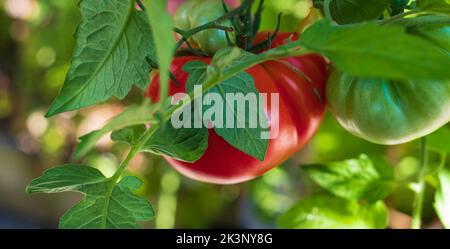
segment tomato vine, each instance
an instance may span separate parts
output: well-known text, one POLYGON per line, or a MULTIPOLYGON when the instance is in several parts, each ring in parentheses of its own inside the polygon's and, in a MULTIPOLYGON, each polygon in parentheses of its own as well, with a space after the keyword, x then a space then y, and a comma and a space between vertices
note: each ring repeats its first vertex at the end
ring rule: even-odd
MULTIPOLYGON (((174 25, 172 18, 166 10, 165 1, 155 0, 131 0, 97 1, 80 0, 82 20, 75 37, 77 44, 70 69, 63 88, 48 111, 48 116, 101 103, 114 96, 123 99, 134 85, 145 91, 148 87, 148 76, 151 71, 158 71, 158 90, 155 104, 145 100, 141 105, 130 107, 102 129, 83 136, 75 152, 75 158, 81 158, 94 146, 99 138, 112 130, 112 137, 118 137, 130 145, 128 153, 111 178, 106 178, 99 172, 84 166, 71 164, 47 170, 40 178, 33 180, 26 190, 31 193, 41 192, 46 193, 77 191, 85 194, 85 198, 61 219, 61 228, 105 228, 138 227, 138 221, 149 219, 155 214, 150 203, 134 194, 140 184, 138 178, 122 178, 131 160, 140 152, 148 152, 193 164, 208 152, 208 133, 198 129, 173 130, 169 122, 173 114, 187 108, 190 102, 172 106, 169 96, 174 87, 183 87, 191 100, 197 100, 201 95, 229 84, 231 88, 257 92, 261 84, 251 70, 260 67, 275 77, 270 67, 289 68, 282 75, 292 74, 302 84, 315 83, 303 64, 316 63, 318 58, 326 57, 335 70, 328 83, 328 99, 319 90, 313 89, 324 106, 326 98, 331 110, 343 127, 360 137, 377 143, 390 144, 397 138, 386 128, 374 130, 375 120, 366 118, 370 113, 376 118, 378 106, 359 109, 348 102, 359 100, 355 96, 369 96, 366 92, 350 93, 346 84, 359 84, 360 90, 372 84, 379 87, 381 80, 387 87, 392 83, 445 85, 450 78, 448 46, 441 46, 440 37, 425 37, 414 31, 411 27, 448 26, 450 22, 448 3, 438 0, 417 0, 410 4, 386 0, 374 1, 358 1, 354 4, 341 3, 337 0, 314 0, 313 5, 323 13, 324 18, 315 22, 296 38, 295 33, 280 40, 281 13, 273 32, 259 33, 264 1, 244 0, 237 8, 229 8, 224 1, 215 1, 215 14, 200 25, 183 29, 174 25), (171 69, 178 58, 198 56, 183 65, 187 76, 183 78, 171 69), (120 194, 126 195, 124 208, 113 206, 112 201, 120 194), (100 214, 90 223, 82 223, 91 215, 81 211, 89 208, 100 214), (226 46, 207 46, 212 38, 223 39, 225 34, 226 46), (199 138, 187 145, 177 146, 172 142, 187 138, 199 138), (202 89, 189 91, 187 85, 193 82, 201 83, 202 89), (376 134, 383 130, 387 139, 376 134), (93 15, 92 9, 105 15, 93 15), (367 128, 367 120, 374 125, 367 128)), ((290 228, 314 227, 314 224, 296 224, 297 217, 306 216, 317 203, 340 203, 340 207, 332 211, 330 205, 320 206, 324 211, 344 216, 350 213, 359 219, 356 223, 344 223, 349 227, 361 225, 371 228, 385 228, 387 224, 387 211, 383 200, 391 191, 395 179, 392 167, 382 160, 362 155, 359 158, 307 167, 306 171, 317 184, 327 191, 328 195, 307 198, 280 217, 279 226, 290 228), (355 190, 344 190, 336 186, 342 181, 357 185, 355 190), (350 174, 343 172, 356 164, 356 170, 350 174), (355 181, 358 177, 366 181, 355 181)), ((215 130, 238 153, 263 161, 268 153, 269 142, 250 136, 244 143, 232 135, 236 130, 215 130), (258 154, 244 148, 251 139, 258 154)), ((427 146, 423 137, 420 151, 421 165, 413 208, 413 228, 420 228, 427 171, 427 146)), ((450 107, 450 99, 444 99, 439 105, 443 111, 432 116, 432 124, 419 126, 420 136, 427 135, 446 124, 450 118, 446 107, 450 107)), ((329 76, 324 68, 316 68, 321 77, 329 76)), ((400 142, 409 142, 413 137, 406 134, 400 142)), ((362 102, 358 106, 373 106, 373 103, 362 102)), ((446 173, 442 171, 440 179, 446 179, 446 173)), ((436 199, 442 199, 443 188, 436 199)), ((386 96, 380 95, 382 100, 390 101, 386 96)), ((277 165, 288 158, 276 161, 277 165)), ((299 107, 294 102, 288 106, 299 107)), ((330 222, 331 226, 343 224, 330 222)), ((198 0, 199 6, 206 3, 198 0)), ((442 87, 444 93, 450 89, 442 87)), ((259 171, 254 177, 265 172, 259 171)))

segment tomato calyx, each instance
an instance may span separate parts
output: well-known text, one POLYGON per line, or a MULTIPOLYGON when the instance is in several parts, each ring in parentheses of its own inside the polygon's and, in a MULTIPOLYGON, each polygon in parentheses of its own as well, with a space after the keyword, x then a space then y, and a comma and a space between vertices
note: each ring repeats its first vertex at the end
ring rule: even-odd
POLYGON ((237 46, 252 53, 270 48, 272 42, 276 37, 279 31, 282 13, 279 14, 276 29, 272 34, 268 35, 267 39, 256 44, 254 43, 260 27, 264 1, 260 1, 259 5, 253 14, 252 9, 254 0, 244 0, 238 7, 231 9, 224 1, 216 0, 207 1, 191 0, 179 7, 174 17, 176 27, 174 31, 179 36, 179 40, 177 44, 177 51, 175 55, 177 57, 192 55, 205 57, 209 57, 222 48, 229 46, 237 46), (202 7, 211 12, 211 14, 199 13, 202 7))

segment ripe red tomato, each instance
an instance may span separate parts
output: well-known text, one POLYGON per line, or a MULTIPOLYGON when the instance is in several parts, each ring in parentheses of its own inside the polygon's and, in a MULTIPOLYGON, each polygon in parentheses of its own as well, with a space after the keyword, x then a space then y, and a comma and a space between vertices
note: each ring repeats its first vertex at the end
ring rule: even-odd
MULTIPOLYGON (((200 181, 219 184, 233 184, 249 180, 261 175, 282 163, 303 147, 317 131, 323 117, 326 105, 325 96, 325 85, 327 78, 327 64, 323 58, 317 55, 308 55, 299 57, 291 58, 281 61, 269 61, 252 67, 245 72, 253 76, 256 88, 263 93, 279 93, 280 98, 279 107, 279 120, 271 119, 271 109, 265 110, 268 116, 272 127, 279 125, 279 135, 275 138, 270 140, 266 156, 264 161, 260 161, 242 152, 230 145, 221 137, 216 134, 213 129, 209 129, 209 145, 204 155, 197 161, 193 163, 182 162, 166 157, 166 159, 174 168, 187 177, 200 181)), ((185 86, 188 76, 181 68, 187 61, 198 60, 209 63, 211 58, 189 56, 175 58, 171 67, 171 71, 181 85, 178 88, 176 83, 170 82, 170 95, 180 92, 185 92, 185 86)), ((159 76, 155 74, 146 95, 157 101, 159 88, 159 76)), ((281 45, 291 34, 281 34, 273 41, 272 46, 281 45)), ((258 36, 257 40, 262 40, 268 36, 263 33, 258 36)))

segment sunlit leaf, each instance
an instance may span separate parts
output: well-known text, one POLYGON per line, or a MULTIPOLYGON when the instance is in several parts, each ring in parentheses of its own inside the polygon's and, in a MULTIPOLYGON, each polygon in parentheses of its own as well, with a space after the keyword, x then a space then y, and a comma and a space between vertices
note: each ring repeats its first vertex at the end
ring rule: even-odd
POLYGON ((450 57, 449 53, 431 45, 431 43, 412 35, 407 34, 403 28, 399 26, 380 26, 376 24, 370 23, 336 26, 326 21, 320 21, 313 25, 304 32, 301 38, 300 43, 307 48, 321 53, 326 56, 340 69, 354 76, 369 77, 379 77, 397 79, 446 79, 450 78, 450 57))
POLYGON ((416 3, 416 5, 418 9, 427 11, 444 13, 446 14, 450 14, 450 2, 447 0, 417 0, 416 3))
POLYGON ((293 207, 284 214, 278 220, 278 224, 280 228, 297 229, 382 229, 387 227, 388 215, 387 209, 384 203, 380 201, 373 204, 361 204, 355 201, 349 201, 335 197, 319 195, 305 198, 301 200, 293 207))
POLYGON ((125 177, 118 183, 114 182, 110 179, 105 177, 96 169, 87 166, 79 165, 69 164, 63 166, 50 169, 45 172, 44 175, 32 181, 27 188, 28 193, 50 193, 70 191, 82 192, 85 196, 80 202, 69 210, 61 217, 59 227, 62 228, 125 228, 139 228, 140 226, 137 222, 151 219, 154 215, 154 211, 151 205, 146 199, 133 193, 140 188, 142 183, 138 178, 131 176, 125 177))
POLYGON ((161 94, 167 95, 167 90, 169 82, 169 70, 172 59, 175 49, 175 38, 173 34, 174 26, 171 15, 167 11, 167 1, 163 0, 146 0, 145 2, 147 7, 146 9, 152 30, 152 32, 156 49, 156 54, 158 67, 160 74, 160 89, 165 89, 166 92, 161 94))
POLYGON ((394 175, 393 168, 382 159, 369 158, 367 155, 361 155, 358 159, 354 159, 338 162, 334 162, 322 165, 311 165, 303 168, 310 177, 323 188, 340 197, 348 199, 364 199, 373 202, 382 199, 388 195, 392 187, 394 180, 394 175))
POLYGON ((144 12, 140 12, 135 9, 134 1, 126 0, 118 0, 114 1, 104 0, 93 1, 89 0, 81 0, 79 4, 82 16, 82 20, 75 35, 76 45, 70 69, 67 75, 63 88, 45 115, 50 116, 63 112, 73 110, 103 102, 114 96, 121 98, 125 97, 134 85, 142 89, 146 88, 149 82, 148 77, 150 67, 145 57, 153 57, 154 52, 152 43, 151 30, 144 12))
POLYGON ((445 168, 441 170, 439 174, 440 186, 436 192, 435 197, 435 201, 434 206, 437 213, 441 221, 446 228, 450 229, 450 170, 449 170, 445 168))

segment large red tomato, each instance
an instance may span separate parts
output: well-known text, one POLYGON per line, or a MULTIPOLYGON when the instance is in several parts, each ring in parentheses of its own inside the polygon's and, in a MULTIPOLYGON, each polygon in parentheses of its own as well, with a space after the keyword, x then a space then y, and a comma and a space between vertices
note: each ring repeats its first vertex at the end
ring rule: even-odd
MULTIPOLYGON (((267 153, 264 161, 260 161, 240 151, 229 144, 221 137, 216 134, 213 129, 209 129, 209 145, 204 155, 197 161, 193 163, 182 162, 166 157, 167 162, 184 175, 193 179, 205 182, 220 184, 232 184, 250 180, 261 175, 285 161, 304 146, 316 132, 320 124, 324 114, 326 104, 324 91, 327 78, 327 64, 323 58, 317 55, 307 55, 279 61, 269 61, 252 67, 245 72, 253 76, 256 88, 263 93, 279 93, 280 98, 279 105, 279 120, 272 118, 271 112, 276 110, 270 110, 270 104, 266 105, 269 109, 265 110, 268 116, 272 127, 278 125, 279 132, 277 137, 269 141, 267 153)), ((185 86, 188 76, 181 68, 187 61, 198 60, 209 63, 211 58, 189 56, 175 58, 171 67, 171 71, 181 85, 178 88, 175 82, 170 82, 170 95, 180 92, 185 92, 185 86)), ((146 95, 157 101, 159 88, 159 76, 155 74, 146 95)), ((291 34, 281 34, 272 42, 272 46, 277 46, 283 43, 291 34)), ((256 40, 260 41, 267 37, 267 34, 261 33, 256 40)))

